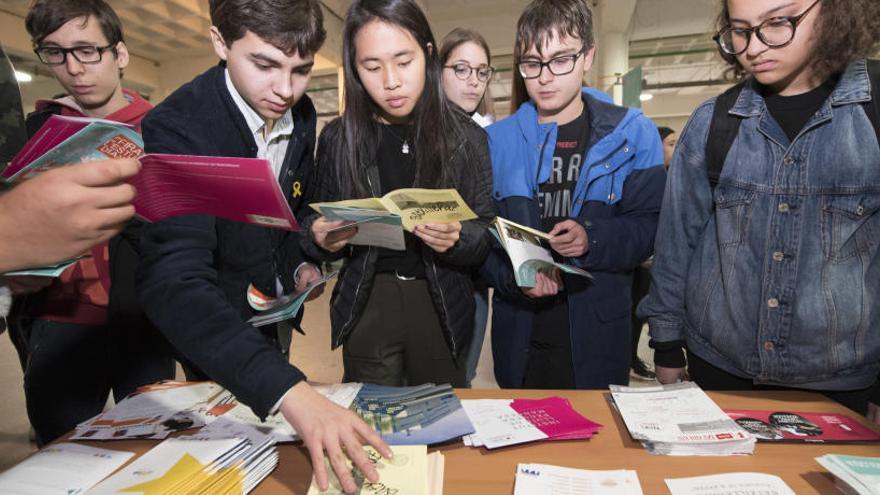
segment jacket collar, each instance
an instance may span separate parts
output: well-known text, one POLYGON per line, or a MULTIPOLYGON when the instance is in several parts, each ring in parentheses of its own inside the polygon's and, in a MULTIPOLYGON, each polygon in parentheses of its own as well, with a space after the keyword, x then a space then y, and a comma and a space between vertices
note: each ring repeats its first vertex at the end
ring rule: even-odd
MULTIPOLYGON (((605 93, 594 88, 584 87, 581 93, 587 107, 591 128, 591 142, 597 142, 613 132, 638 114, 637 112, 628 112, 623 108, 614 104, 612 99, 605 93)), ((553 130, 557 127, 556 123, 539 124, 537 110, 533 101, 529 100, 521 105, 514 116, 523 135, 529 144, 539 144, 543 141, 542 136, 544 132, 553 130)))
MULTIPOLYGON (((846 67, 828 100, 834 106, 865 102, 871 100, 871 89, 866 60, 862 59, 852 62, 846 67)), ((761 115, 766 107, 764 99, 759 90, 757 81, 753 78, 748 78, 738 98, 729 113, 743 117, 751 117, 761 115)))

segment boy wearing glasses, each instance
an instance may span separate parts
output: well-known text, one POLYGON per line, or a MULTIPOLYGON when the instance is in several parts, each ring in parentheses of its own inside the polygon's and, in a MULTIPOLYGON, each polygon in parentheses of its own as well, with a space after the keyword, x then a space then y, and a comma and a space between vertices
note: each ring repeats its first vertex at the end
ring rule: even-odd
MULTIPOLYGON (((132 274, 137 262, 132 245, 120 235, 91 249, 87 255, 45 288, 41 287, 45 278, 27 277, 8 278, 5 282, 18 296, 10 323, 10 335, 22 361, 28 414, 39 445, 44 445, 72 429, 76 424, 101 412, 111 390, 117 402, 140 386, 174 376, 174 364, 164 339, 140 311, 136 301, 132 274)), ((138 126, 152 106, 135 92, 122 89, 121 72, 130 60, 123 38, 121 22, 111 7, 101 0, 40 0, 31 7, 25 22, 37 55, 67 92, 66 96, 52 100, 38 100, 35 112, 27 117, 28 132, 32 135, 54 114, 107 119, 138 126)))
POLYGON ((665 178, 662 147, 654 124, 637 110, 614 106, 603 93, 582 86, 582 79, 592 64, 595 52, 591 11, 585 0, 536 0, 527 6, 518 22, 514 56, 516 67, 513 92, 514 115, 488 128, 494 173, 494 194, 500 216, 550 233, 552 252, 557 259, 592 272, 593 280, 561 274, 557 271, 538 273, 535 287, 517 288, 507 255, 496 247, 484 266, 484 274, 495 288, 493 320, 493 340, 496 379, 501 387, 602 389, 611 384, 628 384, 630 364, 630 290, 633 270, 651 254, 665 178))
POLYGON ((662 211, 652 272, 654 285, 638 313, 648 318, 659 382, 670 383, 682 378, 686 364, 691 378, 703 388, 713 390, 805 389, 819 392, 880 424, 880 243, 880 63, 864 58, 875 53, 880 39, 880 2, 869 0, 838 2, 815 0, 722 1, 715 39, 722 57, 744 81, 698 107, 678 141, 662 211))

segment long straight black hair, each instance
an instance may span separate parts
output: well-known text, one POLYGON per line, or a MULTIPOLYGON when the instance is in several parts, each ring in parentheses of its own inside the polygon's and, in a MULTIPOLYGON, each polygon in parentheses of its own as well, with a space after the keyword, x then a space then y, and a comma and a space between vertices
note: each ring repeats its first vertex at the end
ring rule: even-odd
POLYGON ((380 137, 379 107, 370 97, 358 75, 355 36, 364 26, 373 21, 379 21, 398 26, 411 34, 423 52, 426 72, 424 88, 412 112, 410 122, 413 128, 413 143, 416 166, 415 187, 434 188, 451 185, 445 166, 456 146, 466 141, 462 120, 463 113, 446 100, 441 83, 441 66, 439 62, 437 45, 425 15, 413 0, 354 0, 346 16, 343 34, 343 51, 345 107, 342 117, 344 142, 342 155, 347 164, 349 180, 343 180, 342 189, 346 194, 363 196, 371 194, 365 182, 366 169, 376 156, 380 137))

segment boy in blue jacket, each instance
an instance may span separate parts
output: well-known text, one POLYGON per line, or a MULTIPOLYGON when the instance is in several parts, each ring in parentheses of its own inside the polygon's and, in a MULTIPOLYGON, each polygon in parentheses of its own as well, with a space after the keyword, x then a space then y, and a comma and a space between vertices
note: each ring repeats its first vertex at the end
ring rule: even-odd
POLYGON ((527 6, 518 22, 514 56, 516 66, 512 104, 519 107, 512 116, 488 128, 493 166, 494 193, 500 216, 550 233, 553 255, 559 260, 592 272, 593 280, 552 272, 538 273, 535 288, 517 287, 507 255, 496 245, 482 271, 495 289, 492 338, 496 380, 504 388, 566 388, 595 389, 628 382, 630 362, 630 291, 633 270, 651 254, 665 181, 662 146, 654 125, 637 110, 614 106, 604 93, 580 86, 584 75, 591 67, 595 53, 591 11, 585 0, 536 0, 527 6))

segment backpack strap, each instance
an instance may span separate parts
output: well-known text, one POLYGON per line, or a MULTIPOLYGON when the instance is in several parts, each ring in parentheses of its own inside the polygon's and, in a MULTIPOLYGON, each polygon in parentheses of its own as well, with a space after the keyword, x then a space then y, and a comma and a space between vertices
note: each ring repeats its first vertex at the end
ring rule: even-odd
POLYGON ((871 101, 863 103, 863 107, 874 128, 879 144, 880 142, 880 60, 874 60, 868 59, 867 66, 871 88, 871 101))
POLYGON ((746 82, 741 82, 718 96, 715 103, 705 151, 707 174, 711 188, 714 189, 718 183, 726 157, 737 135, 742 119, 728 114, 730 109, 734 106, 746 82))

